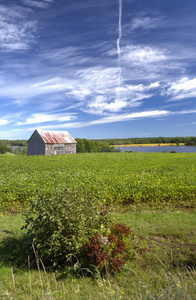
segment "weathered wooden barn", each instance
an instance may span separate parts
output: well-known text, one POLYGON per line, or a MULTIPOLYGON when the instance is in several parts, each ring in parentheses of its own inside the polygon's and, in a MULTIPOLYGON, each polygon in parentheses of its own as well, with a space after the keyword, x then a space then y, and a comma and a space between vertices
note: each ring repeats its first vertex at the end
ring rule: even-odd
POLYGON ((28 141, 28 149, 27 154, 30 155, 48 155, 69 154, 76 154, 76 143, 77 143, 71 135, 66 131, 54 131, 38 130, 36 129, 28 141))

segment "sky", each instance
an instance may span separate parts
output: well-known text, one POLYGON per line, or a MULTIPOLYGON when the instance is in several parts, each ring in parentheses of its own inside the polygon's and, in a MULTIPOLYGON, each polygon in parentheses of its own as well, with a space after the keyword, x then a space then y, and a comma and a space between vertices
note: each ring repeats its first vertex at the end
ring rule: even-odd
POLYGON ((78 137, 91 139, 112 138, 176 136, 196 136, 196 130, 196 0, 190 0, 39 0, 0 0, 0 139, 28 139, 35 129, 64 131, 68 131, 74 138, 78 137))

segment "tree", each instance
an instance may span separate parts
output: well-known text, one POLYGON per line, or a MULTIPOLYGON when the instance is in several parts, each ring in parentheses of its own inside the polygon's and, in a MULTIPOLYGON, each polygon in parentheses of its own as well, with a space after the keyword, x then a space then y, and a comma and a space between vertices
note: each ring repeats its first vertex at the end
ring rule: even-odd
POLYGON ((79 153, 84 153, 85 151, 85 147, 84 140, 80 138, 76 138, 77 143, 76 148, 76 152, 79 153))
POLYGON ((5 145, 2 143, 0 143, 0 154, 3 154, 7 152, 11 152, 12 153, 13 152, 11 147, 9 147, 5 145))

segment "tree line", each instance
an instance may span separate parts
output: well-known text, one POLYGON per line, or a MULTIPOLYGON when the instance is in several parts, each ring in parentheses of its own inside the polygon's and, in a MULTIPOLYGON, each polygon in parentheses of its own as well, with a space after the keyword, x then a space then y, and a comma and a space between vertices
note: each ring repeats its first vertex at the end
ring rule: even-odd
POLYGON ((1 143, 7 146, 14 146, 27 147, 27 140, 6 140, 2 139, 1 141, 0 139, 0 143, 1 143))
POLYGON ((77 141, 76 150, 77 153, 94 152, 120 152, 120 149, 116 149, 115 147, 111 147, 108 143, 104 142, 99 142, 86 139, 78 138, 74 139, 77 141))
POLYGON ((113 139, 98 139, 94 140, 94 139, 92 140, 100 143, 101 142, 105 142, 109 144, 110 145, 119 145, 138 144, 157 144, 166 143, 164 144, 172 143, 176 143, 177 145, 181 143, 185 143, 185 145, 196 145, 196 137, 151 137, 153 138, 149 137, 147 138, 125 138, 119 139, 121 138, 113 139))

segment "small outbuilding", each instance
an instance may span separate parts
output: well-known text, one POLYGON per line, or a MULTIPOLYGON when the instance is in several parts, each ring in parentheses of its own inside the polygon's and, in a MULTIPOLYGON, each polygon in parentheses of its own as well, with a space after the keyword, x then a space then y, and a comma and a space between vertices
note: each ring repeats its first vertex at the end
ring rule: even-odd
POLYGON ((36 129, 28 141, 28 146, 27 155, 48 155, 69 154, 76 154, 76 145, 77 143, 71 135, 66 131, 56 131, 38 130, 36 129))

